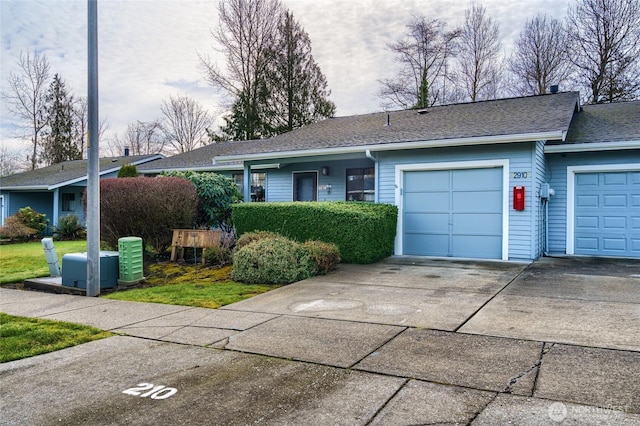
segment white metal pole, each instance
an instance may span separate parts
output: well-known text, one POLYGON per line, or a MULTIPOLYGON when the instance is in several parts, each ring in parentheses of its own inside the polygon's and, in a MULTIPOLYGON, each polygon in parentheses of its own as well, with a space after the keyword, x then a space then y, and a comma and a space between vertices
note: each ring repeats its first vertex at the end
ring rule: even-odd
POLYGON ((87 143, 88 153, 87 211, 87 281, 86 296, 98 296, 100 292, 100 219, 99 156, 99 131, 98 94, 98 45, 97 0, 88 0, 88 139, 87 143))

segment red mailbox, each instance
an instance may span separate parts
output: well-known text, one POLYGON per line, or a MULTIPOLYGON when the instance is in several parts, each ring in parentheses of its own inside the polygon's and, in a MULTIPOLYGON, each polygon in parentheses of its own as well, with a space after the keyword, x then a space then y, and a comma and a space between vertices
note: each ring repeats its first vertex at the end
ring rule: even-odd
POLYGON ((513 189, 513 208, 518 211, 523 211, 525 208, 525 187, 523 186, 515 186, 513 189))

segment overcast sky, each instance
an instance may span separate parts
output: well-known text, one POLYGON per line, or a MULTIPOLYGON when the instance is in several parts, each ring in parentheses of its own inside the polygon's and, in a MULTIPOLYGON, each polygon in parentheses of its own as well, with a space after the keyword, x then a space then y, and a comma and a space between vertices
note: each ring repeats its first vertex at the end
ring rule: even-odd
MULTIPOLYGON (((99 109, 101 119, 106 119, 109 125, 105 138, 124 133, 128 123, 138 120, 147 121, 161 117, 160 103, 171 95, 187 94, 200 102, 216 116, 222 115, 222 100, 204 80, 198 53, 216 56, 211 30, 217 26, 217 0, 99 0, 98 5, 99 53, 99 109)), ((472 4, 468 1, 440 0, 282 0, 311 37, 313 56, 327 78, 339 116, 380 111, 379 100, 374 96, 379 87, 377 80, 394 74, 393 55, 385 48, 386 44, 399 39, 412 15, 423 14, 429 19, 438 18, 447 22, 449 30, 462 22, 464 11, 472 4)), ((53 73, 59 73, 75 96, 87 96, 87 2, 83 0, 0 0, 1 52, 1 84, 4 91, 8 73, 13 70, 19 53, 37 50, 46 54, 53 73)), ((564 17, 570 0, 485 0, 480 2, 499 25, 505 53, 509 53, 525 22, 541 11, 560 19, 564 17)), ((2 143, 14 147, 16 143, 10 141, 17 133, 14 119, 2 105, 0 127, 2 143)), ((225 66, 221 58, 218 63, 225 66)))

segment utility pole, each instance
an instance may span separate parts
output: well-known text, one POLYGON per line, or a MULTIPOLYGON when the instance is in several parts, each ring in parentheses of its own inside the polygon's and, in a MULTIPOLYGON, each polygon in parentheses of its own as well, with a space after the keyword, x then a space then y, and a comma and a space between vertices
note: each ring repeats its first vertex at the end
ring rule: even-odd
POLYGON ((98 296, 100 292, 100 218, 99 153, 99 124, 98 101, 98 43, 97 0, 88 0, 88 139, 87 147, 88 151, 87 213, 87 281, 86 296, 98 296))

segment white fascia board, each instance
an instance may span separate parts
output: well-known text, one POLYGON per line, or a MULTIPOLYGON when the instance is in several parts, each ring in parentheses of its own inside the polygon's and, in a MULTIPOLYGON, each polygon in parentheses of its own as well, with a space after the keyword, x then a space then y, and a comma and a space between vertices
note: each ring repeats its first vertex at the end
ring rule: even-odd
POLYGON ((389 151, 409 149, 432 148, 475 145, 507 143, 528 142, 543 140, 563 140, 566 132, 559 130, 557 131, 533 133, 474 137, 424 141, 395 142, 368 145, 315 149, 249 154, 225 155, 214 157, 215 162, 248 161, 266 160, 276 158, 283 158, 304 157, 321 155, 344 154, 360 153, 368 150, 372 152, 389 151))
POLYGON ((32 191, 46 191, 50 188, 49 187, 44 185, 33 185, 29 186, 16 186, 0 187, 0 190, 5 191, 17 190, 32 191))
POLYGON ((601 142, 587 143, 573 144, 551 145, 547 145, 543 148, 545 153, 560 153, 583 152, 600 151, 617 150, 640 149, 640 141, 623 141, 619 142, 601 142))

